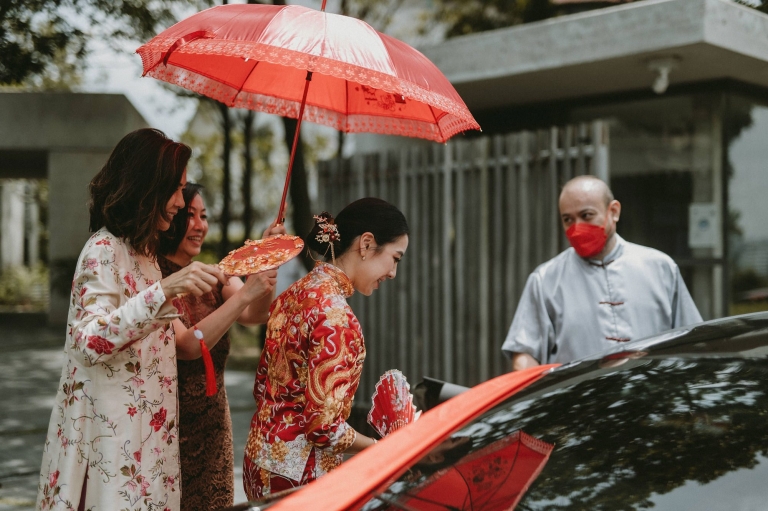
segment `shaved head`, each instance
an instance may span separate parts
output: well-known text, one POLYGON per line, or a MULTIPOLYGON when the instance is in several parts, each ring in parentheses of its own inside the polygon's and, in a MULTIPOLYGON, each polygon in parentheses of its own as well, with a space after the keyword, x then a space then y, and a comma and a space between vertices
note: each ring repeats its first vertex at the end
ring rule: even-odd
POLYGON ((615 246, 615 240, 616 224, 619 219, 621 211, 621 205, 614 197, 610 189, 605 182, 595 176, 586 175, 573 178, 565 184, 559 198, 559 207, 561 222, 565 231, 579 223, 586 223, 601 227, 605 230, 608 240, 603 250, 596 258, 601 259, 615 246))
POLYGON ((606 207, 614 200, 614 195, 608 186, 603 180, 591 175, 582 175, 569 180, 563 187, 560 197, 561 202, 565 195, 577 194, 594 198, 601 197, 606 207))

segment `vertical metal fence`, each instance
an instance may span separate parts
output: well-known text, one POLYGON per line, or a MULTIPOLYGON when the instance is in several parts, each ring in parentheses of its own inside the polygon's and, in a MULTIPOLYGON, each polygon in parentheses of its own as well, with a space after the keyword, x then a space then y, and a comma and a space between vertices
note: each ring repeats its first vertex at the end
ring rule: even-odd
POLYGON ((411 231, 409 247, 394 281, 386 281, 372 297, 352 296, 350 303, 361 323, 366 340, 367 356, 356 403, 362 404, 369 400, 378 377, 388 369, 399 368, 413 384, 426 375, 469 386, 506 372, 509 364, 500 350, 527 277, 535 267, 567 246, 558 220, 557 202, 561 185, 573 176, 589 173, 608 179, 608 124, 599 122, 469 139, 458 137, 444 145, 408 144, 396 152, 356 155, 347 160, 321 162, 319 169, 319 209, 336 214, 349 202, 365 196, 377 196, 398 205, 408 220, 411 231))

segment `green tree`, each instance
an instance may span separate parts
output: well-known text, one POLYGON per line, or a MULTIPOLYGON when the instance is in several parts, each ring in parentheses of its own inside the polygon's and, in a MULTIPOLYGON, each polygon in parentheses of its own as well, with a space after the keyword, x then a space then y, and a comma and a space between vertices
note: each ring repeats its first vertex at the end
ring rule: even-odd
POLYGON ((734 0, 736 3, 757 9, 759 11, 768 14, 768 0, 734 0))
POLYGON ((642 0, 598 0, 587 2, 569 3, 552 0, 435 0, 435 8, 426 16, 422 32, 428 32, 437 26, 444 27, 444 36, 448 38, 542 20, 557 16, 588 10, 613 6, 619 3, 628 3, 642 0))
MULTIPOLYGON (((644 0, 598 0, 579 2, 567 2, 555 0, 434 0, 434 8, 426 14, 422 31, 427 32, 438 26, 443 28, 443 35, 448 38, 532 22, 577 12, 614 6, 620 3, 630 3, 644 0)), ((735 2, 768 13, 768 0, 732 0, 735 2)))
POLYGON ((200 8, 209 4, 204 0, 4 0, 0 4, 0 85, 21 85, 43 87, 47 84, 65 84, 68 78, 75 81, 86 66, 86 58, 89 52, 88 42, 96 36, 116 45, 125 40, 143 41, 176 21, 175 13, 188 6, 200 8))

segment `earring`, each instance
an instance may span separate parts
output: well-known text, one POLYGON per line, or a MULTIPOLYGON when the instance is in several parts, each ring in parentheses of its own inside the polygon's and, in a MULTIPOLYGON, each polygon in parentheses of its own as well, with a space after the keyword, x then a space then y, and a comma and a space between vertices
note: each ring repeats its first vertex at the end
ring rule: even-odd
POLYGON ((366 256, 362 256, 362 260, 365 260, 366 258, 366 256))

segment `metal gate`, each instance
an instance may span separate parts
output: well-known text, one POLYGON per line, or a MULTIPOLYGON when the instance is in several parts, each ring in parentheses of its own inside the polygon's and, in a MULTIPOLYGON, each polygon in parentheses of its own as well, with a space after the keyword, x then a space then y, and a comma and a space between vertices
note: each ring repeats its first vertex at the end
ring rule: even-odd
POLYGON ((318 208, 336 214, 348 203, 364 196, 376 196, 392 202, 404 212, 411 230, 408 252, 400 263, 396 280, 386 282, 372 297, 354 296, 349 301, 361 323, 366 340, 367 356, 360 386, 358 405, 368 400, 380 375, 388 369, 399 368, 414 384, 426 375, 465 385, 473 385, 509 370, 509 364, 500 350, 527 277, 537 265, 564 250, 566 242, 559 221, 557 202, 561 185, 575 175, 592 174, 608 179, 608 131, 605 122, 594 123, 468 139, 460 136, 444 145, 406 144, 397 152, 356 155, 349 159, 320 162, 318 208))

